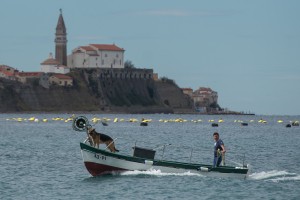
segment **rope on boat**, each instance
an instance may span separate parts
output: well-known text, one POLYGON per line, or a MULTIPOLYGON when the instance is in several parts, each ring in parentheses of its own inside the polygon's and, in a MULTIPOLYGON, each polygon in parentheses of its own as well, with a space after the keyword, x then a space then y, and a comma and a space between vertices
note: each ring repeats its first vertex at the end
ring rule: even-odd
POLYGON ((245 163, 245 152, 243 158, 243 163, 241 163, 231 160, 228 159, 226 160, 237 165, 244 167, 246 166, 245 163))
POLYGON ((228 161, 235 164, 240 166, 244 166, 244 165, 235 161, 227 159, 227 161, 228 161))
POLYGON ((114 138, 116 139, 113 139, 111 143, 108 143, 110 144, 106 146, 105 150, 107 150, 109 146, 113 143, 115 142, 113 141, 115 141, 119 138, 114 138))

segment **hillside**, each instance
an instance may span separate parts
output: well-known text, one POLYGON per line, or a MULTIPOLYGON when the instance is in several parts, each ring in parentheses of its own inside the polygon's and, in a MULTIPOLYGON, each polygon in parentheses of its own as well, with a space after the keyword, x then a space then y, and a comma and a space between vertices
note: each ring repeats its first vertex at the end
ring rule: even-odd
POLYGON ((90 69, 88 70, 78 69, 73 71, 68 75, 74 78, 73 86, 69 87, 51 86, 48 90, 39 85, 37 80, 27 84, 23 84, 18 82, 0 79, 0 111, 3 112, 104 112, 127 113, 175 113, 182 112, 189 113, 193 112, 191 101, 182 92, 180 88, 170 80, 162 81, 154 81, 153 79, 137 78, 126 78, 126 79, 110 77, 111 78, 100 78, 100 71, 96 69, 94 70, 90 69))

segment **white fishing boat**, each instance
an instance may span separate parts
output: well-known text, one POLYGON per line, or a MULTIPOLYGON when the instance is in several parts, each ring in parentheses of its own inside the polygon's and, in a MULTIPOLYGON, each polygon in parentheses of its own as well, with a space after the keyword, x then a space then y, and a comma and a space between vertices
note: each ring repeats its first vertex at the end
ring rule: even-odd
MULTIPOLYGON (((90 143, 88 138, 82 143, 80 143, 82 157, 86 168, 92 176, 97 176, 107 174, 113 174, 122 172, 127 171, 132 171, 137 170, 141 171, 154 170, 158 170, 164 173, 182 173, 187 172, 199 174, 206 176, 231 177, 238 178, 246 178, 249 172, 249 168, 245 165, 241 166, 223 166, 215 167, 212 165, 197 163, 175 161, 160 159, 156 159, 155 156, 156 151, 154 149, 150 149, 134 146, 133 147, 133 155, 127 155, 120 153, 113 153, 105 149, 100 149, 92 147, 90 143)), ((86 118, 84 117, 79 117, 74 120, 73 127, 76 131, 85 131, 87 126, 90 126, 86 118)))

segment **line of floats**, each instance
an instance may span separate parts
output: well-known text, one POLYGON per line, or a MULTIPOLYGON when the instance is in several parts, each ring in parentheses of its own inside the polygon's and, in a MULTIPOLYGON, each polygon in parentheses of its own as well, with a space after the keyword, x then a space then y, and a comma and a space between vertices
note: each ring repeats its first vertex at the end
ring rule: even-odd
MULTIPOLYGON (((101 122, 104 126, 108 125, 108 121, 114 123, 121 122, 140 123, 141 126, 146 126, 154 120, 150 119, 145 119, 143 118, 139 120, 140 119, 132 118, 127 119, 121 118, 116 118, 112 119, 104 117, 103 118, 93 117, 93 118, 89 120, 95 124, 101 122)), ((45 118, 40 119, 35 117, 25 118, 9 118, 5 119, 8 121, 25 122, 42 122, 46 123, 50 121, 56 121, 68 123, 68 122, 72 122, 75 117, 75 115, 70 116, 72 117, 65 118, 57 117, 49 119, 45 118)), ((204 120, 198 119, 187 120, 187 119, 178 118, 176 119, 159 119, 158 122, 165 123, 185 123, 189 122, 196 123, 200 123, 204 122, 204 120)), ((259 121, 253 120, 246 121, 240 120, 236 120, 232 121, 235 123, 239 123, 243 126, 248 126, 248 123, 255 123, 255 122, 263 124, 267 124, 268 122, 263 119, 257 120, 259 121)), ((298 120, 294 121, 289 121, 277 120, 277 123, 281 124, 282 123, 287 123, 285 127, 299 126, 299 122, 298 120)), ((223 123, 226 121, 222 119, 210 119, 206 121, 211 124, 213 127, 217 127, 219 123, 223 123)))

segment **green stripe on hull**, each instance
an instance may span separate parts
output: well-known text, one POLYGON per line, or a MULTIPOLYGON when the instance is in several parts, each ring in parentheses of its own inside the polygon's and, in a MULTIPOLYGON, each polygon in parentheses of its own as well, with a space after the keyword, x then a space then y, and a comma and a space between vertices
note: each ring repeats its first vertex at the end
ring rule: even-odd
MULTIPOLYGON (((201 166, 202 167, 206 168, 210 171, 213 172, 226 173, 247 174, 248 170, 248 168, 238 168, 229 166, 213 167, 210 165, 201 164, 189 163, 161 160, 155 160, 154 158, 153 162, 153 166, 160 166, 164 167, 175 168, 191 170, 199 170, 201 166)), ((121 159, 133 162, 141 163, 145 163, 145 160, 150 160, 148 159, 140 158, 136 157, 118 154, 109 152, 101 149, 97 149, 86 144, 82 143, 80 143, 81 149, 95 153, 99 153, 110 157, 121 159)))

